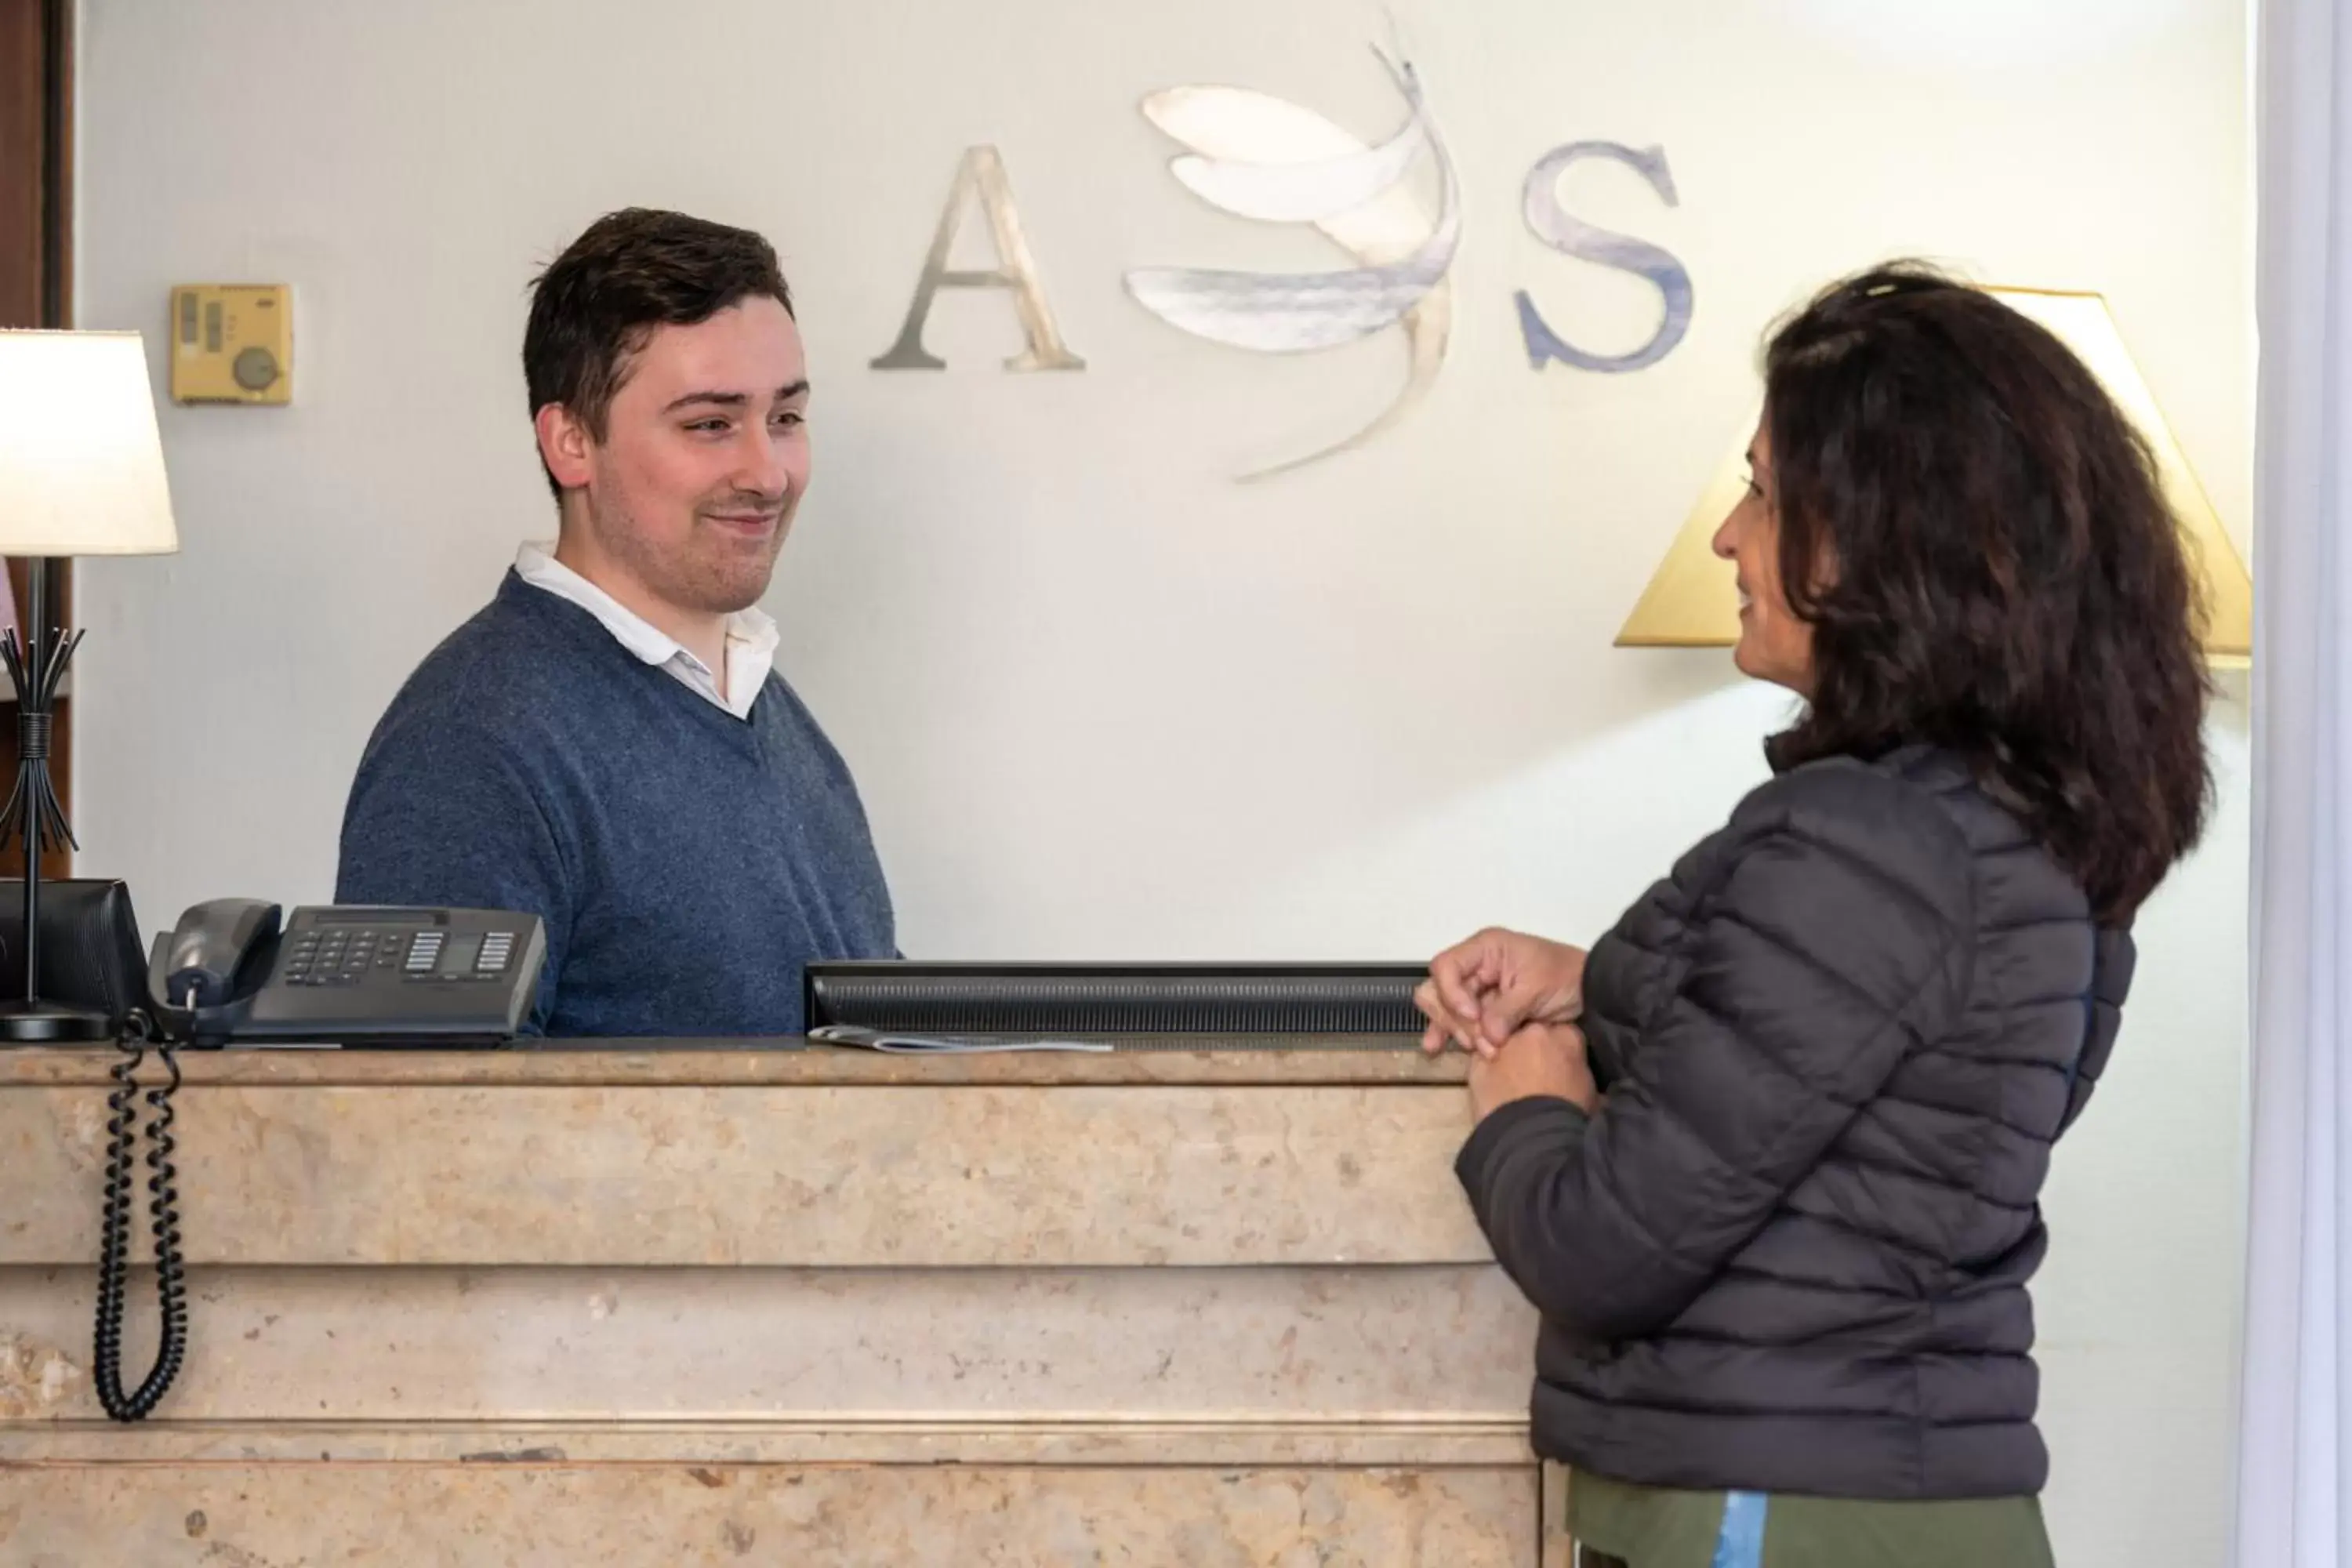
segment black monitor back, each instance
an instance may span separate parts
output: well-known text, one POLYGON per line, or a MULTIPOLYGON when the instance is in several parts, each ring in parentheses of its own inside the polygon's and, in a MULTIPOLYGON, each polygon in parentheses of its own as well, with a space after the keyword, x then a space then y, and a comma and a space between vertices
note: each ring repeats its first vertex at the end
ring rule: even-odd
MULTIPOLYGON (((146 990, 147 957, 126 884, 116 879, 43 879, 40 884, 38 988, 45 998, 104 1014, 117 1029, 131 1009, 149 1007, 146 990)), ((25 997, 24 884, 21 879, 0 879, 0 1000, 19 1001, 25 997)))
POLYGON ((1009 963, 888 961, 830 961, 808 964, 803 986, 807 1028, 834 1024, 906 1032, 1091 1035, 1136 1034, 1419 1036, 1425 1022, 1412 1003, 1412 991, 1427 973, 1426 964, 1368 963, 1009 963))

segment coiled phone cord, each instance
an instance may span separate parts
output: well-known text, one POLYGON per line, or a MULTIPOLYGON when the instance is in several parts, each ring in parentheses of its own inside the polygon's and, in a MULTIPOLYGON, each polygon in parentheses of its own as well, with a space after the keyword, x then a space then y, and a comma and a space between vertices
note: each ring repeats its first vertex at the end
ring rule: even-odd
POLYGON ((144 1013, 134 1010, 125 1020, 119 1040, 123 1057, 110 1071, 119 1087, 110 1096, 110 1120, 94 1342, 94 1384, 108 1416, 123 1423, 143 1419, 156 1407, 176 1376, 184 1359, 187 1314, 176 1192, 171 1097, 182 1080, 173 1048, 144 1013), (144 1097, 154 1114, 146 1126, 148 1181, 160 1317, 160 1332, 155 1363, 137 1389, 126 1395, 122 1388, 121 1355, 136 1115, 132 1108, 137 1073, 151 1037, 170 1076, 165 1083, 149 1089, 144 1097))

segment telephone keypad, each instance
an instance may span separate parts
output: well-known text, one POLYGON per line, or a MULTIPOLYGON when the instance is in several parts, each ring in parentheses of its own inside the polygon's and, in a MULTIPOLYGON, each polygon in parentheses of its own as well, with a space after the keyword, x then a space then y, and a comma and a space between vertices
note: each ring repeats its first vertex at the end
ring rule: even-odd
POLYGON ((443 984, 504 980, 513 964, 520 934, 511 929, 485 931, 474 948, 470 939, 459 942, 452 952, 444 931, 434 930, 414 932, 362 931, 304 931, 289 936, 285 945, 280 978, 289 985, 341 987, 396 976, 404 982, 443 984), (455 965, 445 972, 445 957, 455 965))
POLYGON ((287 947, 285 976, 289 983, 299 984, 310 983, 320 947, 320 939, 315 933, 303 932, 291 939, 287 947))

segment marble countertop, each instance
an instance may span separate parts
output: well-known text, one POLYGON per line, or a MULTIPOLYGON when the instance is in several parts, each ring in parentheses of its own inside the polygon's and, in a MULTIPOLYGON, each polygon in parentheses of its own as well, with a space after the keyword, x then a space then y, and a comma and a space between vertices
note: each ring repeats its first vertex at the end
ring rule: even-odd
MULTIPOLYGON (((532 1042, 511 1047, 465 1050, 270 1048, 187 1049, 178 1057, 184 1084, 248 1087, 509 1086, 1179 1085, 1383 1085, 1456 1083, 1465 1078, 1467 1058, 1454 1053, 1433 1060, 1395 1037, 1139 1037, 1105 1054, 1060 1051, 921 1056, 809 1044, 799 1038, 532 1042)), ((105 1084, 119 1055, 110 1047, 0 1048, 0 1089, 105 1084)), ((144 1085, 162 1073, 152 1054, 139 1075, 144 1085)))

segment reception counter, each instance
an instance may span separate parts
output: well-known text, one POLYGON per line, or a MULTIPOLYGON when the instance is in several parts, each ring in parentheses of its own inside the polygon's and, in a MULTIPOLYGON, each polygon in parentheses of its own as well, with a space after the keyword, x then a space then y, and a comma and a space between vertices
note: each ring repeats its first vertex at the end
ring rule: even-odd
MULTIPOLYGON (((110 1052, 0 1051, 0 1564, 301 1563, 1423 1564, 1481 1568, 1558 1563, 1560 1486, 1526 1447, 1534 1316, 1494 1265, 1450 1171, 1469 1121, 1459 1061, 1340 1039, 1279 1047, 918 1058, 711 1042, 469 1053, 188 1052, 175 1131, 191 1316, 187 1367, 152 1420, 125 1427, 102 1418, 89 1370, 110 1052)), ((154 1293, 146 1270, 133 1276, 128 1382, 149 1365, 154 1293)))

